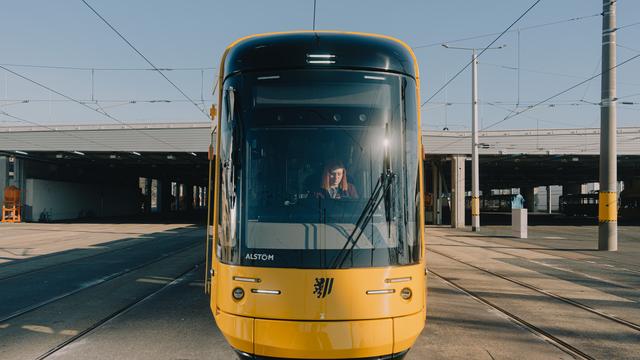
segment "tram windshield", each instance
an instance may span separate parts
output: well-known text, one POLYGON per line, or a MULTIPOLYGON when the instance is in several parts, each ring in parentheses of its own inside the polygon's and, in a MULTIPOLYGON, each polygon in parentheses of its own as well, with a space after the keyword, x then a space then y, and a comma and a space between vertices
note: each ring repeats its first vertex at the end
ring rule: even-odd
POLYGON ((417 220, 418 183, 417 126, 415 100, 415 85, 412 79, 397 75, 364 72, 328 71, 294 71, 238 75, 226 82, 222 118, 222 141, 221 148, 222 178, 219 255, 224 262, 253 266, 311 268, 333 268, 366 267, 413 264, 419 260, 417 220))

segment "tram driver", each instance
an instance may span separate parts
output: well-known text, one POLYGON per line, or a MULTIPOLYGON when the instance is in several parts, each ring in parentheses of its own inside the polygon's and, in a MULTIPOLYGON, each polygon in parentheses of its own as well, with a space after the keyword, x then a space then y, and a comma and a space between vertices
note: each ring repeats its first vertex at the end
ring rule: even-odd
POLYGON ((322 198, 341 199, 358 199, 358 193, 354 185, 348 182, 346 167, 339 160, 332 160, 326 164, 322 175, 321 190, 318 197, 322 198))

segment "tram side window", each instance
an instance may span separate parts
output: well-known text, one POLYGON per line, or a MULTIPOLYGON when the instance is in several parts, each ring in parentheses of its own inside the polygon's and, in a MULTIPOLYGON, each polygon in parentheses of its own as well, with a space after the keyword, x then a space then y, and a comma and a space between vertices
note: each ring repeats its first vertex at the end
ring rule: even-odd
POLYGON ((217 254, 222 261, 229 262, 238 262, 239 256, 238 231, 240 188, 242 136, 240 126, 236 115, 239 110, 234 88, 230 86, 225 89, 221 117, 220 169, 221 180, 218 207, 218 231, 217 254))
MULTIPOLYGON (((420 221, 420 182, 418 168, 418 158, 412 156, 406 157, 406 166, 404 175, 405 179, 405 217, 407 233, 407 243, 409 251, 408 258, 409 262, 419 260, 420 252, 420 232, 423 231, 420 221)), ((412 153, 417 149, 420 153, 419 145, 417 124, 416 99, 415 86, 412 79, 405 79, 402 82, 404 102, 403 103, 403 118, 406 153, 412 153)))

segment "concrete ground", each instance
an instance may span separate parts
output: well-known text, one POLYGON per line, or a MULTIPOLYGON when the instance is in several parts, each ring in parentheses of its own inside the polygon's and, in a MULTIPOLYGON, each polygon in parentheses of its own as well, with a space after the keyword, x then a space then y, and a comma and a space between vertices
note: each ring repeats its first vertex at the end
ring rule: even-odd
MULTIPOLYGON (((96 224, 1 224, 0 229, 0 247, 29 258, 16 259, 8 256, 0 266, 0 359, 230 359, 234 354, 216 327, 208 307, 208 297, 202 292, 204 228, 186 225, 96 224)), ((482 228, 480 233, 437 227, 427 227, 429 280, 427 327, 405 359, 517 359, 594 358, 639 359, 640 350, 640 232, 638 227, 620 227, 620 251, 616 253, 594 251, 597 241, 597 227, 531 226, 526 240, 510 238, 509 227, 491 226, 482 228)))
MULTIPOLYGON (((174 230, 189 226, 190 224, 109 224, 98 223, 94 224, 66 223, 25 223, 9 224, 0 224, 0 264, 18 260, 22 260, 38 256, 53 254, 59 255, 64 251, 86 249, 90 249, 96 252, 106 248, 120 240, 127 240, 130 245, 137 239, 143 239, 154 234, 170 235, 174 230)), ((116 246, 122 246, 124 242, 118 242, 116 246)))
MULTIPOLYGON (((480 233, 446 228, 428 228, 428 263, 431 285, 434 280, 447 282, 449 291, 458 291, 456 299, 473 298, 477 304, 476 312, 492 312, 495 318, 506 317, 519 331, 503 326, 492 326, 492 321, 477 323, 465 315, 442 321, 442 325, 448 327, 457 322, 458 338, 465 338, 464 328, 482 338, 470 345, 451 346, 451 341, 436 345, 428 337, 425 344, 433 344, 440 349, 436 357, 447 358, 483 357, 480 344, 501 339, 501 346, 486 347, 492 358, 556 358, 552 353, 535 351, 530 346, 520 342, 529 342, 534 338, 547 343, 545 350, 556 349, 580 358, 638 359, 640 355, 640 264, 637 260, 640 255, 640 235, 638 227, 621 227, 619 234, 620 252, 597 252, 597 226, 585 227, 542 226, 529 228, 529 239, 511 239, 509 227, 483 227, 480 233)), ((447 302, 438 308, 437 289, 430 286, 428 326, 426 332, 438 330, 440 326, 430 321, 453 308, 447 302)), ((425 356, 434 356, 427 345, 421 353, 425 356)))

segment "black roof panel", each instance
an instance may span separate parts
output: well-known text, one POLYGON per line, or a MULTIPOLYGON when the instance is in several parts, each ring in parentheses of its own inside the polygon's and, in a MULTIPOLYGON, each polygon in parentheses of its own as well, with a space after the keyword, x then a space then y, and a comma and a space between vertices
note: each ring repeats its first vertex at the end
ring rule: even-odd
POLYGON ((224 62, 225 78, 232 73, 245 71, 281 69, 325 68, 355 68, 388 71, 406 74, 415 78, 417 74, 410 49, 398 41, 391 38, 373 35, 351 33, 329 32, 297 32, 293 33, 281 33, 252 36, 240 41, 230 48, 224 62), (329 64, 310 63, 309 60, 328 60, 336 62, 329 64), (335 55, 331 58, 311 58, 307 55, 335 55))

